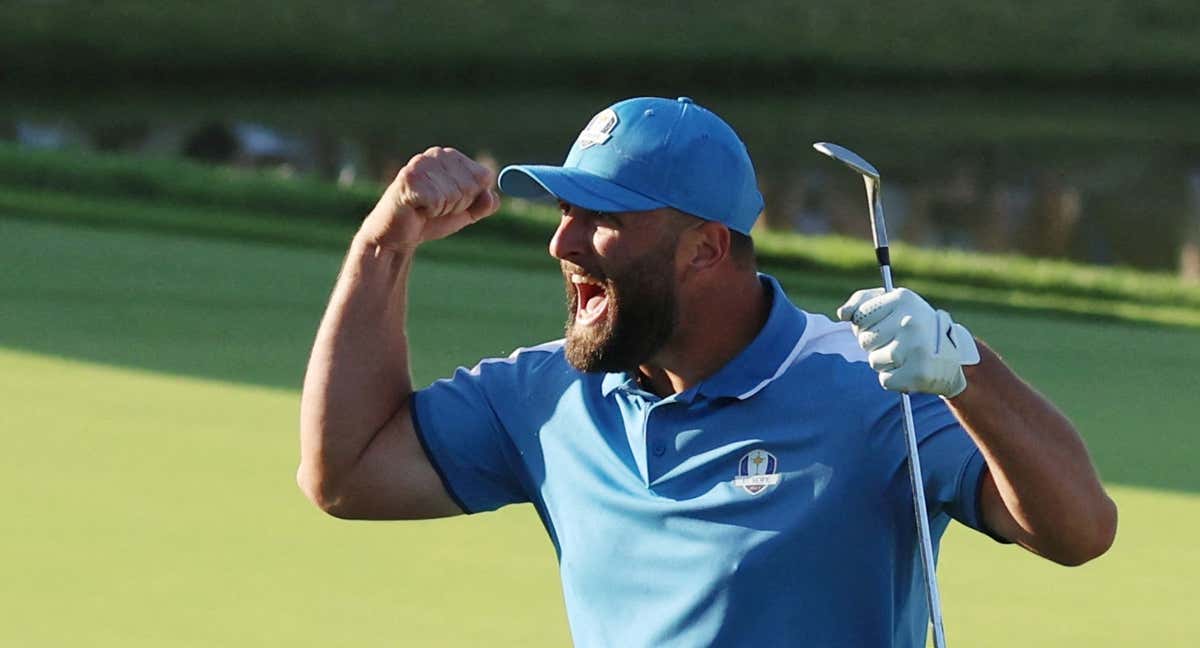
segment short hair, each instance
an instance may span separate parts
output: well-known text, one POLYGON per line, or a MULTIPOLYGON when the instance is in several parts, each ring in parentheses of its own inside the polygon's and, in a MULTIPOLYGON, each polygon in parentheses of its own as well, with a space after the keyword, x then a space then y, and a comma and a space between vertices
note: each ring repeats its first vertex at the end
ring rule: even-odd
POLYGON ((730 254, 735 263, 740 267, 754 269, 756 266, 755 251, 752 237, 748 235, 732 229, 730 229, 730 254))
MULTIPOLYGON (((747 234, 742 233, 726 226, 730 235, 730 257, 738 268, 756 270, 756 263, 753 239, 747 234)), ((670 210, 675 216, 674 225, 676 234, 687 227, 695 225, 698 221, 707 222, 717 222, 695 216, 677 209, 671 208, 670 210)))

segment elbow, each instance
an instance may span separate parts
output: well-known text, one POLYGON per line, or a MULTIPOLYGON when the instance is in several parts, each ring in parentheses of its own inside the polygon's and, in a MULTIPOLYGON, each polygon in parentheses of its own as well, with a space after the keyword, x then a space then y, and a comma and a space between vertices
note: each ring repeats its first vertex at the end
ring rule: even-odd
POLYGON ((301 491, 309 501, 322 511, 334 517, 347 518, 344 512, 344 499, 326 477, 319 470, 303 461, 297 471, 296 480, 301 491))
POLYGON ((320 509, 325 510, 330 502, 322 480, 318 472, 306 462, 302 461, 297 471, 296 476, 297 485, 306 498, 320 509))
POLYGON ((330 462, 320 443, 305 443, 306 439, 313 438, 320 439, 328 434, 316 423, 302 417, 301 426, 301 459, 296 474, 296 483, 305 498, 322 511, 334 517, 345 518, 346 495, 344 491, 347 478, 346 471, 330 462))
POLYGON ((1061 565, 1073 567, 1082 565, 1103 555, 1111 548, 1115 541, 1118 523, 1118 514, 1116 504, 1105 495, 1098 512, 1087 529, 1079 533, 1076 541, 1069 549, 1052 558, 1061 565))

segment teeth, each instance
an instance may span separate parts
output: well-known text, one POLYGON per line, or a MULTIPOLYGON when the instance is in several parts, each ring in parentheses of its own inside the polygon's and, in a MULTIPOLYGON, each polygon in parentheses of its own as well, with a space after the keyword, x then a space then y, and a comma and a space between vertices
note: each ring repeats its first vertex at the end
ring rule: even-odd
POLYGON ((577 274, 572 274, 570 277, 571 282, 574 284, 581 284, 600 285, 600 282, 589 277, 577 274))

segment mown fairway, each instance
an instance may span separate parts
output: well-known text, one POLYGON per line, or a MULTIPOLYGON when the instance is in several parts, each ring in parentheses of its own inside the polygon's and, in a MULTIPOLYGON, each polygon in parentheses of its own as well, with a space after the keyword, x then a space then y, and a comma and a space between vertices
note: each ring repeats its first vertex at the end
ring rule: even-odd
MULTIPOLYGON (((279 246, 0 220, 0 428, 5 449, 0 465, 9 502, 0 530, 5 552, 0 578, 0 646, 422 645, 555 646, 569 642, 551 547, 531 510, 522 507, 472 518, 424 523, 347 523, 325 517, 307 504, 294 486, 298 392, 306 352, 341 255, 279 246)), ((1081 569, 1060 569, 957 527, 944 543, 941 575, 950 640, 959 646, 1191 646, 1200 633, 1194 582, 1200 570, 1194 542, 1200 530, 1200 488, 1193 431, 1200 414, 1192 368, 1200 357, 1200 332, 958 308, 955 313, 1068 411, 1081 426, 1121 507, 1122 528, 1111 554, 1081 569)), ((499 266, 482 257, 468 264, 424 259, 417 268, 412 299, 415 373, 422 383, 447 373, 454 365, 558 336, 562 287, 550 264, 542 272, 499 266)), ((836 300, 824 292, 792 295, 812 310, 831 312, 836 300)))

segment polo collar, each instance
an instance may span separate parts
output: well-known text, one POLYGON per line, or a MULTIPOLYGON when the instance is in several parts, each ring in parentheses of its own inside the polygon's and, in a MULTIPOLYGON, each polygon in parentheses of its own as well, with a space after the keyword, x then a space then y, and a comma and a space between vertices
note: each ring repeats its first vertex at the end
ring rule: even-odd
MULTIPOLYGON (((763 286, 770 291, 771 306, 766 323, 755 338, 735 357, 710 377, 676 396, 676 401, 691 402, 698 396, 709 398, 728 397, 742 399, 751 397, 785 372, 798 351, 806 324, 806 318, 789 300, 777 280, 768 275, 760 273, 759 278, 763 286)), ((606 373, 602 382, 602 392, 605 397, 620 387, 627 391, 641 390, 637 382, 630 372, 606 373)))
POLYGON ((637 382, 632 375, 626 372, 619 372, 615 373, 606 373, 602 381, 601 390, 602 394, 606 397, 619 388, 630 390, 638 388, 637 382))
POLYGON ((806 318, 790 301, 777 280, 770 276, 759 273, 760 282, 770 291, 771 305, 767 321, 758 334, 747 347, 714 374, 691 389, 708 398, 728 397, 742 399, 752 396, 781 375, 791 363, 806 326, 806 318))

